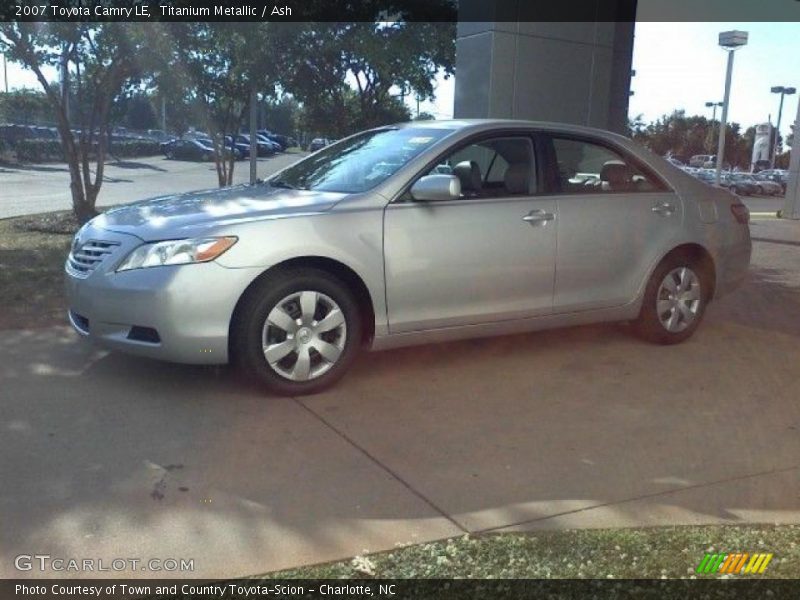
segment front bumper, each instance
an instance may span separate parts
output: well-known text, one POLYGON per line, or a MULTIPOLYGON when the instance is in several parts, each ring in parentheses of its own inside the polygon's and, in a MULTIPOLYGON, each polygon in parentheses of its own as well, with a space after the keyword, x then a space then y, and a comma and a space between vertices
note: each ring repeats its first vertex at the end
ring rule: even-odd
POLYGON ((139 269, 117 273, 113 270, 126 253, 139 243, 124 243, 120 252, 85 278, 78 278, 67 272, 65 278, 70 321, 76 332, 103 347, 156 359, 193 364, 218 364, 228 362, 228 342, 229 326, 235 306, 245 289, 264 270, 260 268, 235 269, 223 267, 215 262, 139 269), (156 331, 157 335, 136 335, 142 331, 156 331))

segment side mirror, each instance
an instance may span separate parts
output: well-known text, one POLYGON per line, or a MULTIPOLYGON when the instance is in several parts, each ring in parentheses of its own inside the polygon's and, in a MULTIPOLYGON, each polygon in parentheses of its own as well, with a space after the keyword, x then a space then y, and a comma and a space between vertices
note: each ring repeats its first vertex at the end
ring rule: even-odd
POLYGON ((410 189, 410 194, 414 200, 423 201, 437 201, 457 199, 461 196, 461 187, 460 180, 456 176, 444 174, 434 174, 425 176, 419 179, 410 189))

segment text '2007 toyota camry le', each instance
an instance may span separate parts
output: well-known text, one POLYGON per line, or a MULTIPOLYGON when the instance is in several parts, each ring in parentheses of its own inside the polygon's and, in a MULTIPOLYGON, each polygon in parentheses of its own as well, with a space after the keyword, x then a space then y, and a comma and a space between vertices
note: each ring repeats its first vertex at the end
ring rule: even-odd
POLYGON ((642 337, 661 344, 679 343, 695 333, 709 301, 736 287, 746 277, 751 253, 748 210, 733 194, 703 184, 624 137, 604 131, 568 125, 500 120, 455 120, 384 127, 356 134, 305 158, 261 183, 157 198, 115 208, 89 221, 76 235, 65 267, 70 320, 77 332, 107 348, 181 363, 237 363, 277 394, 313 393, 333 383, 347 370, 362 347, 378 349, 595 322, 632 321, 642 337))

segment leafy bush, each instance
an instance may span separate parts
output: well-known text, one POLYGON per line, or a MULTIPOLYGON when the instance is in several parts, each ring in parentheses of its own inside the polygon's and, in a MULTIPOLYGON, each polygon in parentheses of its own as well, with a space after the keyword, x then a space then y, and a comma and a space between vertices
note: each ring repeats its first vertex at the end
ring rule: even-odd
POLYGON ((114 142, 112 145, 113 155, 120 158, 131 158, 158 155, 162 153, 158 142, 149 140, 129 140, 131 141, 114 142))
MULTIPOLYGON (((22 139, 15 144, 17 160, 21 162, 39 162, 55 160, 63 160, 64 157, 59 140, 22 139)), ((113 141, 111 156, 118 158, 131 158, 158 155, 161 151, 158 142, 146 140, 113 141)), ((96 148, 95 142, 91 154, 93 159, 96 148)))
POLYGON ((40 162, 48 160, 58 160, 63 159, 63 154, 60 141, 56 140, 22 139, 15 144, 15 148, 18 162, 40 162))

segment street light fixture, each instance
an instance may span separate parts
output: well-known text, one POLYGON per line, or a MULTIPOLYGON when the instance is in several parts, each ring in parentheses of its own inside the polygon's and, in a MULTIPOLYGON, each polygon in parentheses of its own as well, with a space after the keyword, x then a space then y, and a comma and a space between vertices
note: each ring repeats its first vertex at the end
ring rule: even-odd
POLYGON ((707 107, 712 108, 712 123, 717 120, 716 119, 716 113, 717 107, 722 107, 724 103, 722 102, 706 102, 705 105, 707 107))
POLYGON ((737 49, 746 45, 748 41, 748 32, 735 30, 719 33, 719 45, 728 52, 728 56, 724 96, 721 116, 715 180, 717 186, 720 186, 722 168, 724 157, 724 151, 728 112, 730 101, 730 91, 732 75, 734 53, 737 49))
POLYGON ((771 88, 772 93, 780 94, 780 101, 776 127, 775 140, 771 153, 770 166, 774 169, 777 156, 781 121, 783 105, 785 95, 792 95, 796 93, 796 89, 792 87, 776 86, 771 88))
MULTIPOLYGON (((708 101, 710 102, 705 102, 705 106, 712 108, 712 116, 711 127, 710 144, 713 148, 714 141, 713 136, 713 125, 716 120, 716 115, 717 107, 722 107, 724 103, 722 102, 712 102, 708 101)), ((711 149, 709 147, 709 152, 711 149)))

